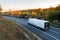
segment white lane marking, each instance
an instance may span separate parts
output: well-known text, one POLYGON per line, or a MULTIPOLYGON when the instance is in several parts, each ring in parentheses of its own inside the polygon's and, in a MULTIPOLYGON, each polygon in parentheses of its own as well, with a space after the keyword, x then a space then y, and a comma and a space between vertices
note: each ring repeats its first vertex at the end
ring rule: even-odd
MULTIPOLYGON (((40 30, 42 32, 45 34, 57 40, 59 40, 59 39, 47 33, 40 30)), ((39 29, 36 28, 35 29, 39 30, 39 29)), ((34 28, 34 27, 33 27, 34 28)))
MULTIPOLYGON (((33 33, 29 30, 27 29, 29 31, 36 37, 37 37, 37 40, 42 40, 40 37, 33 33)), ((22 25, 18 23, 15 23, 21 26, 22 28, 22 25)), ((25 27, 24 26, 24 28, 25 28, 25 27)))
MULTIPOLYGON (((40 31, 51 37, 57 40, 59 40, 59 39, 49 34, 42 31, 40 31)), ((35 29, 39 30, 36 28, 35 28, 35 29)))
POLYGON ((59 39, 49 34, 38 29, 33 27, 34 29, 38 30, 51 37, 57 40, 59 40, 59 39))
MULTIPOLYGON (((59 40, 59 39, 47 33, 40 30, 40 31, 49 36, 57 40, 59 40)), ((40 29, 34 28, 38 30, 40 29)))
POLYGON ((52 26, 49 26, 55 29, 60 30, 60 28, 56 28, 52 26))
POLYGON ((58 34, 60 33, 55 31, 49 30, 50 31, 54 33, 58 34))
MULTIPOLYGON (((59 39, 47 33, 42 31, 40 31, 47 35, 57 40, 59 40, 59 39)), ((35 29, 40 30, 36 28, 35 29)), ((24 23, 24 22, 23 22, 24 23)), ((34 28, 34 27, 33 28, 34 28)))

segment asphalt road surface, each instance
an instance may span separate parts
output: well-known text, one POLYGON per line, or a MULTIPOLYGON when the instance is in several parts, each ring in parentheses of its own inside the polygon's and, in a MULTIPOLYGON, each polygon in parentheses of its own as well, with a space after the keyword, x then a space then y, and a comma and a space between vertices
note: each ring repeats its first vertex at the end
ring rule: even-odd
POLYGON ((36 26, 29 25, 27 24, 28 20, 27 19, 19 18, 11 17, 3 16, 3 17, 8 19, 11 20, 15 21, 17 23, 22 25, 29 30, 38 36, 44 38, 44 40, 60 40, 60 28, 55 28, 51 26, 50 25, 50 30, 46 31, 41 30, 35 27, 36 26))

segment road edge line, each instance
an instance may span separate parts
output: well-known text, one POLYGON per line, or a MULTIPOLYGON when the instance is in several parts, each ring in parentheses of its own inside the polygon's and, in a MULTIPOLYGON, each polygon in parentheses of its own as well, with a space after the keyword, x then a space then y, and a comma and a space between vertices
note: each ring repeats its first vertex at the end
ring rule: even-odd
POLYGON ((37 38, 36 40, 43 40, 43 39, 39 37, 35 34, 28 30, 27 28, 23 27, 24 26, 18 23, 15 23, 18 25, 27 30, 31 33, 33 33, 31 34, 37 38))
POLYGON ((55 29, 60 30, 60 28, 55 28, 57 27, 49 26, 55 29))

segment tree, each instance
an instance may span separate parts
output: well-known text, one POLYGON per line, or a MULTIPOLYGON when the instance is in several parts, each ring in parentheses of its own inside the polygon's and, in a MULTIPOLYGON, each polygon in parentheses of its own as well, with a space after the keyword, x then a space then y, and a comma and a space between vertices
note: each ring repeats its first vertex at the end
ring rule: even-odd
POLYGON ((38 9, 36 12, 37 12, 37 18, 39 18, 40 19, 42 15, 41 16, 42 13, 43 12, 38 9))
POLYGON ((56 12, 52 12, 48 14, 48 18, 47 19, 51 21, 58 20, 60 20, 60 12, 58 11, 54 11, 56 12))
POLYGON ((2 15, 2 11, 1 13, 2 9, 1 4, 0 6, 0 18, 2 15))
POLYGON ((60 20, 60 18, 59 18, 60 17, 60 12, 59 12, 60 11, 60 4, 57 6, 56 7, 50 7, 51 8, 43 9, 43 11, 45 13, 45 19, 47 19, 47 18, 51 20, 56 20, 57 19, 57 20, 60 20), (51 18, 53 18, 51 19, 51 18), (58 17, 59 16, 59 17, 58 17))
POLYGON ((60 4, 54 9, 60 11, 60 4))
POLYGON ((49 13, 53 12, 54 10, 55 12, 55 8, 53 7, 49 7, 51 8, 44 9, 45 14, 46 13, 45 17, 46 16, 45 18, 47 18, 49 13))

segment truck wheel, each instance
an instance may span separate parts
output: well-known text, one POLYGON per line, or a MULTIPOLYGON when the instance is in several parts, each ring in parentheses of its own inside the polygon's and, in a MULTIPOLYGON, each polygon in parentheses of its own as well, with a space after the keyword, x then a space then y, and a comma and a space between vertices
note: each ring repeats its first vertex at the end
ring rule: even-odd
POLYGON ((44 31, 48 31, 50 28, 51 27, 48 27, 44 29, 46 30, 44 31))
POLYGON ((29 25, 31 24, 29 23, 28 23, 29 25))

